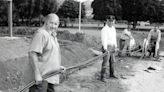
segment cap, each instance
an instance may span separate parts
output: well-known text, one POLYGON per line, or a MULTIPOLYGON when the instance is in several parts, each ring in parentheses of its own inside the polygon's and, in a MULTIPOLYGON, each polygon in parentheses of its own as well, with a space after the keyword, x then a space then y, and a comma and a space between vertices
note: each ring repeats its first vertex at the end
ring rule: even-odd
POLYGON ((107 15, 106 17, 106 21, 107 19, 112 21, 116 19, 115 18, 113 15, 107 15))

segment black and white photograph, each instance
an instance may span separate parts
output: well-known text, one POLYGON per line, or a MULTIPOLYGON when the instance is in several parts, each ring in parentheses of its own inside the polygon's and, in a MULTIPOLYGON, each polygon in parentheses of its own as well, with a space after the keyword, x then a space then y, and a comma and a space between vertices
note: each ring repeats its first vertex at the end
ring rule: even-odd
POLYGON ((164 24, 164 0, 0 0, 0 92, 164 92, 164 24))

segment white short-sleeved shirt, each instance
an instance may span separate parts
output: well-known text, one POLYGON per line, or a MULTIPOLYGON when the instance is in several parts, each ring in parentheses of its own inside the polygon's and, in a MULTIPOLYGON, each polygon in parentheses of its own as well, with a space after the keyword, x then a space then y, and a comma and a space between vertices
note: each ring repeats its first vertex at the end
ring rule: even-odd
POLYGON ((114 26, 110 27, 107 25, 105 25, 101 31, 101 38, 102 44, 104 49, 107 49, 108 45, 109 46, 117 48, 117 43, 116 30, 114 26))
MULTIPOLYGON (((61 61, 61 57, 59 45, 56 37, 54 37, 43 28, 45 27, 43 27, 38 30, 37 30, 36 34, 35 34, 33 39, 29 50, 30 52, 33 51, 39 53, 39 59, 38 66, 40 67, 38 67, 40 72, 42 76, 49 72, 54 71, 60 69, 61 61)), ((46 80, 50 83, 55 84, 59 84, 59 75, 56 75, 47 79, 46 80)))
POLYGON ((161 37, 161 31, 159 29, 155 32, 153 28, 152 31, 151 29, 148 35, 148 40, 152 41, 150 40, 155 40, 158 41, 156 40, 160 41, 161 37))
POLYGON ((124 30, 121 35, 120 38, 126 40, 132 39, 133 38, 131 33, 132 32, 128 31, 128 29, 124 29, 124 30))

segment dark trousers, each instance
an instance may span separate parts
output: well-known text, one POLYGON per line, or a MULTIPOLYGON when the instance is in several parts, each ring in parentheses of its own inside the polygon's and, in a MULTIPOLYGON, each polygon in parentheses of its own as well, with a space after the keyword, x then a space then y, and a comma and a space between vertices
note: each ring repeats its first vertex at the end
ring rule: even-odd
POLYGON ((156 44, 156 40, 151 40, 150 43, 148 50, 149 54, 150 57, 153 53, 153 58, 155 55, 156 44))
POLYGON ((47 81, 43 81, 43 82, 37 85, 32 85, 34 86, 30 87, 29 92, 55 92, 54 88, 54 84, 48 83, 47 81))
MULTIPOLYGON (((101 71, 101 79, 105 78, 106 76, 108 66, 107 63, 109 62, 109 74, 110 72, 109 77, 114 76, 114 68, 115 56, 113 52, 110 52, 109 61, 106 59, 108 59, 108 56, 104 56, 103 59, 101 71)), ((102 46, 102 52, 105 53, 106 52, 103 48, 102 46)))
POLYGON ((120 39, 119 42, 119 49, 122 50, 123 50, 125 44, 125 40, 124 39, 120 39))

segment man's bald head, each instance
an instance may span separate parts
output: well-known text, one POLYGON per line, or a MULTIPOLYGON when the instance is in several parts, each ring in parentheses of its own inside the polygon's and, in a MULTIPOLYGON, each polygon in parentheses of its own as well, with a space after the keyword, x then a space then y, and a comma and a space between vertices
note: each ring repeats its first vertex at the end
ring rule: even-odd
POLYGON ((53 31, 57 31, 57 29, 59 25, 59 18, 56 14, 52 13, 50 14, 48 14, 45 18, 45 24, 44 24, 47 30, 53 32, 53 31))
POLYGON ((59 18, 56 14, 52 13, 50 14, 48 14, 45 18, 45 22, 47 22, 51 20, 53 20, 57 22, 59 22, 59 18))

